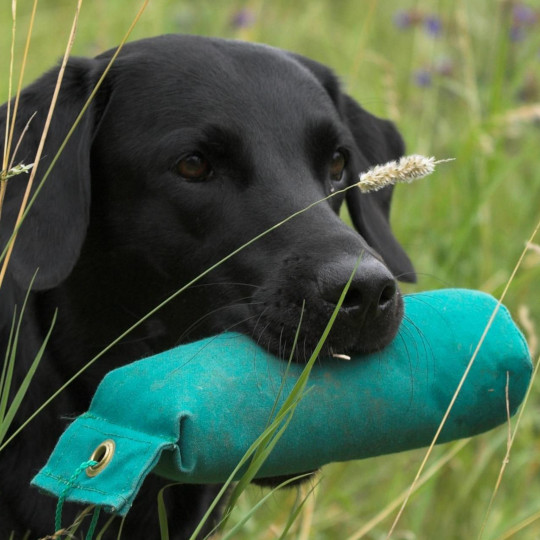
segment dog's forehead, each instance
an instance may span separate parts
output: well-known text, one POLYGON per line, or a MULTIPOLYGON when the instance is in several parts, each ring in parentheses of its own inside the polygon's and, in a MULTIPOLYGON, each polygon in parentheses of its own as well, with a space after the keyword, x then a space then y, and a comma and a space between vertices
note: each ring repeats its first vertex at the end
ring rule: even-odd
POLYGON ((317 111, 337 118, 337 112, 330 96, 321 83, 312 73, 292 56, 284 51, 264 45, 192 36, 164 36, 160 39, 144 40, 133 44, 120 59, 114 69, 117 100, 120 106, 141 105, 137 115, 161 115, 173 122, 179 118, 187 122, 196 122, 203 118, 233 117, 238 114, 245 119, 249 117, 258 122, 285 119, 290 122, 308 112, 317 111))

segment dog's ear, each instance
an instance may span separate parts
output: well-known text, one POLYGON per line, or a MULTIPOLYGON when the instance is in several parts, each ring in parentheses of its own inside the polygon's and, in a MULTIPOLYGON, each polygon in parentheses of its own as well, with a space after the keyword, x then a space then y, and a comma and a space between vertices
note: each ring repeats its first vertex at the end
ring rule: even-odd
MULTIPOLYGON (((339 82, 331 70, 319 63, 292 53, 292 57, 311 72, 323 86, 350 130, 358 148, 369 166, 380 164, 397 159, 404 154, 404 143, 399 133, 391 122, 375 117, 366 111, 347 95, 341 92, 339 82)), ((380 254, 391 271, 401 281, 416 282, 416 275, 411 261, 393 234, 390 225, 390 210, 393 187, 388 187, 373 193, 363 194, 359 190, 351 189, 347 192, 347 202, 350 215, 355 227, 368 243, 380 254)))
MULTIPOLYGON (((38 194, 19 231, 8 268, 15 281, 23 287, 27 287, 34 273, 38 270, 34 286, 37 290, 52 288, 61 282, 69 275, 79 256, 89 221, 90 197, 90 149, 95 119, 92 105, 87 111, 72 135, 38 194)), ((72 59, 67 66, 54 113, 40 162, 32 188, 31 195, 35 193, 40 183, 91 92, 94 85, 95 61, 87 59, 72 59)), ((11 151, 19 144, 13 163, 27 165, 33 163, 47 116, 58 74, 57 67, 40 78, 21 92, 11 151)), ((30 174, 19 174, 8 179, 0 224, 0 250, 4 249, 13 231, 30 174)), ((7 103, 0 108, 0 134, 6 133, 7 109, 7 103)))
MULTIPOLYGON (((393 186, 389 186, 378 191, 366 194, 362 194, 359 189, 352 189, 347 192, 347 204, 352 221, 359 232, 366 240, 383 258, 386 264, 397 279, 407 282, 416 282, 416 276, 413 266, 408 256, 393 234, 390 225, 390 210, 393 191, 393 186)), ((342 113, 352 133, 357 145, 368 162, 370 166, 398 159, 403 155, 405 150, 403 140, 393 124, 389 121, 377 118, 363 109, 349 96, 343 95, 341 102, 342 113)))

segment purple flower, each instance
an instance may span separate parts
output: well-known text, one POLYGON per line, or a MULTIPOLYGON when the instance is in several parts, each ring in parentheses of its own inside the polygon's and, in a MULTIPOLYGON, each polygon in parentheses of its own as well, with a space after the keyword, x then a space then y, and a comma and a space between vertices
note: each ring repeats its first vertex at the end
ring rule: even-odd
POLYGON ((518 26, 531 26, 535 24, 538 20, 538 14, 529 6, 525 4, 520 3, 513 6, 512 12, 514 24, 518 26))
POLYGON ((414 80, 417 86, 424 88, 430 87, 432 83, 432 76, 431 72, 426 69, 417 69, 413 75, 414 80))
POLYGON ((256 21, 256 17, 254 13, 250 10, 245 7, 234 14, 231 18, 230 23, 232 27, 239 28, 246 28, 252 26, 256 21))
POLYGON ((426 32, 433 37, 437 37, 441 34, 442 30, 442 22, 440 18, 435 15, 427 15, 424 20, 424 27, 426 32))

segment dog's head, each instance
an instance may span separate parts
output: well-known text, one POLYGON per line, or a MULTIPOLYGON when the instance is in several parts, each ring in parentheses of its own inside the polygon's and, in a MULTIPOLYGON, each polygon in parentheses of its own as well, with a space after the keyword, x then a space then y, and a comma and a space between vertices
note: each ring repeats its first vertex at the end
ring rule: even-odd
MULTIPOLYGON (((298 212, 297 216, 234 255, 156 316, 172 344, 192 325, 191 338, 229 329, 241 330, 278 353, 289 349, 303 313, 299 342, 308 352, 314 348, 360 256, 361 260, 328 342, 338 352, 375 350, 387 344, 395 334, 402 316, 402 302, 395 280, 414 281, 414 272, 409 259, 393 235, 389 223, 392 188, 366 195, 355 189, 339 192, 357 181, 360 172, 403 154, 403 141, 391 123, 372 116, 342 91, 331 70, 311 60, 266 46, 190 36, 166 36, 128 44, 120 54, 57 161, 20 230, 10 266, 12 279, 25 288, 38 266, 35 289, 65 288, 89 306, 94 302, 109 302, 111 324, 127 312, 140 315, 190 280, 256 236, 298 212), (344 224, 337 215, 345 200, 356 231, 344 224)), ((68 66, 36 180, 37 186, 111 57, 112 51, 94 59, 73 59, 68 66)), ((32 163, 58 72, 54 69, 24 91, 19 106, 15 143, 29 121, 14 162, 32 163)), ((9 181, 0 232, 4 246, 15 219, 27 181, 19 175, 9 181)))

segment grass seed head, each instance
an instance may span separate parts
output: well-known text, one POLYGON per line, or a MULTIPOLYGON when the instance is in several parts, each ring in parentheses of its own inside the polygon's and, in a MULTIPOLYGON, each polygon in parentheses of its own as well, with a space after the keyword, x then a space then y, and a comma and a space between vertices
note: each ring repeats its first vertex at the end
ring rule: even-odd
POLYGON ((400 182, 405 182, 409 183, 417 179, 427 176, 433 172, 436 164, 452 160, 442 160, 436 161, 434 157, 427 157, 420 155, 411 155, 402 157, 397 161, 390 161, 382 165, 377 165, 360 175, 358 185, 359 189, 364 192, 376 191, 390 185, 400 182))
POLYGON ((14 176, 24 173, 28 173, 32 168, 34 164, 25 165, 21 163, 21 164, 17 165, 6 171, 0 172, 0 176, 4 179, 8 179, 14 176))

